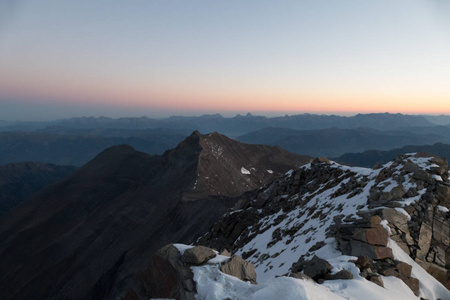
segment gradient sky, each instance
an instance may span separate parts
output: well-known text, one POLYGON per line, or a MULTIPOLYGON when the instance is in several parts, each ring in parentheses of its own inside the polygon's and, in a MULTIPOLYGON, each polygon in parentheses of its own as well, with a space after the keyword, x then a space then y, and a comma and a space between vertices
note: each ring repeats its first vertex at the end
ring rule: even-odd
POLYGON ((292 114, 305 112, 349 114, 373 112, 450 114, 450 0, 396 0, 224 1, 193 1, 37 0, 0 0, 0 120, 42 120, 85 115, 165 117, 172 114, 197 115, 204 113, 221 113, 225 115, 249 112, 270 115, 292 114))

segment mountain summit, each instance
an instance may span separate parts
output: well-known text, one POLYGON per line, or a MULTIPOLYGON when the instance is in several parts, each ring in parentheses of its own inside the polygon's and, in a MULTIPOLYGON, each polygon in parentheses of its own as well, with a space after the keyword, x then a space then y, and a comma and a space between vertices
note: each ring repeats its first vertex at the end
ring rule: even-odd
POLYGON ((240 143, 216 132, 210 134, 202 135, 196 131, 176 148, 172 152, 182 151, 183 148, 195 146, 201 149, 198 156, 197 175, 196 180, 193 187, 186 191, 183 196, 183 200, 190 201, 200 199, 210 195, 218 196, 223 195, 234 196, 238 196, 247 191, 255 189, 268 184, 279 174, 284 172, 290 168, 302 165, 310 159, 309 157, 296 155, 277 147, 262 145, 253 145, 240 143))

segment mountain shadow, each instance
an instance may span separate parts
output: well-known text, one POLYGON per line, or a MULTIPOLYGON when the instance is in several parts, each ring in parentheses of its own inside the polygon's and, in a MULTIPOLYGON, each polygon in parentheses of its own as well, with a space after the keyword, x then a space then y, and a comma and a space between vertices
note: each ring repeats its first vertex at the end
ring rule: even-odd
POLYGON ((35 162, 26 162, 24 163, 13 163, 1 166, 0 167, 0 216, 6 213, 16 206, 26 201, 36 194, 40 190, 49 185, 66 177, 75 172, 76 167, 70 166, 58 166, 50 164, 43 164, 35 162))

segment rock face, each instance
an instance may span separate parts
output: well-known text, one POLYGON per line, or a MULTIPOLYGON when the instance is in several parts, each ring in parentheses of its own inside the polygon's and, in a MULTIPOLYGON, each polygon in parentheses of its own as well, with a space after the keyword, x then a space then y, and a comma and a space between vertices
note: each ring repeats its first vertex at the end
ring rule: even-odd
POLYGON ((46 299, 50 298, 77 299, 115 299, 124 295, 127 287, 134 288, 133 276, 144 267, 147 259, 163 246, 172 242, 192 243, 223 215, 230 208, 238 204, 244 204, 254 194, 253 188, 262 186, 280 173, 308 161, 308 157, 298 156, 275 147, 242 144, 217 134, 203 135, 195 132, 174 149, 167 151, 162 156, 152 156, 135 150, 127 145, 117 146, 107 149, 67 179, 45 190, 25 205, 1 220, 0 228, 0 299, 46 299), (241 168, 248 170, 250 175, 241 173, 241 168))
POLYGON ((238 256, 234 256, 221 262, 207 262, 212 258, 216 257, 217 254, 211 249, 203 246, 197 246, 184 250, 180 250, 175 244, 169 244, 157 251, 146 268, 138 276, 138 284, 136 284, 134 289, 129 289, 122 300, 130 299, 132 294, 134 299, 165 298, 181 300, 194 300, 196 292, 196 285, 191 267, 195 266, 210 265, 218 264, 221 271, 226 274, 237 277, 242 280, 256 284, 256 274, 253 265, 238 256))

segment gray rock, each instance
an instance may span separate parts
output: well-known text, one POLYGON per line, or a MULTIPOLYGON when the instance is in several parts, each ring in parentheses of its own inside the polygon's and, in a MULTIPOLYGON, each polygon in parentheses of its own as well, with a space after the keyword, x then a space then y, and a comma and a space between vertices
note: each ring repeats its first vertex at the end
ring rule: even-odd
POLYGON ((238 255, 234 255, 232 258, 220 267, 221 271, 226 274, 236 277, 244 281, 248 281, 253 284, 257 284, 256 278, 256 274, 255 269, 253 264, 248 262, 244 260, 238 255))
POLYGON ((354 278, 352 273, 350 271, 346 270, 342 270, 334 274, 329 274, 324 278, 327 280, 337 280, 341 279, 346 280, 352 279, 354 278))
POLYGON ((367 279, 370 281, 382 287, 384 287, 384 284, 382 279, 380 275, 372 275, 367 279))
POLYGON ((412 266, 404 262, 401 262, 397 264, 396 267, 399 273, 406 276, 410 276, 411 274, 412 266))
POLYGON ((195 247, 185 250, 184 254, 182 256, 182 260, 186 263, 192 265, 200 265, 213 258, 217 255, 216 254, 212 249, 202 246, 195 246, 195 247))
POLYGON ((417 180, 422 181, 429 183, 430 183, 434 182, 429 173, 421 169, 419 169, 413 173, 412 178, 417 180))
POLYGON ((356 262, 355 263, 360 269, 364 269, 371 268, 373 264, 373 260, 367 256, 359 256, 356 262))
POLYGON ((382 212, 384 218, 388 221, 391 226, 391 224, 393 225, 399 229, 404 232, 409 232, 408 225, 408 218, 402 213, 392 208, 384 208, 382 212))
POLYGON ((426 257, 430 248, 430 245, 432 237, 432 227, 428 224, 423 222, 420 231, 418 243, 419 248, 417 251, 417 258, 421 260, 425 260, 426 257))
POLYGON ((150 265, 143 271, 139 275, 141 287, 149 298, 174 298, 184 300, 195 300, 195 285, 193 279, 193 274, 189 266, 180 264, 181 255, 177 248, 171 244, 170 244, 157 251, 157 252, 152 258, 150 265))
POLYGON ((372 259, 378 259, 391 258, 393 257, 392 250, 392 249, 388 247, 378 246, 374 246, 367 243, 361 242, 356 240, 352 240, 350 241, 351 247, 351 254, 349 255, 356 256, 367 256, 372 259))
POLYGON ((314 256, 311 260, 303 262, 298 266, 297 267, 306 275, 310 277, 316 281, 321 278, 325 278, 326 275, 331 271, 332 267, 327 261, 316 256, 314 256))

